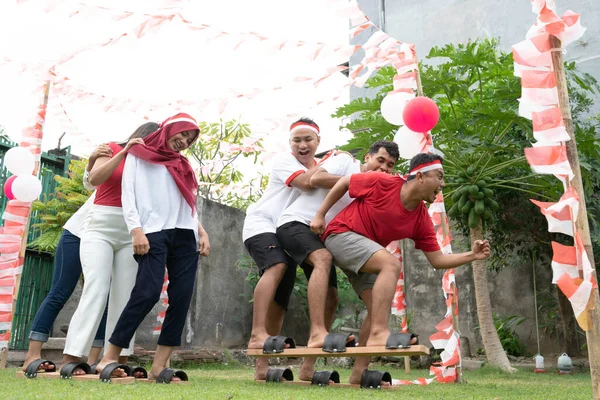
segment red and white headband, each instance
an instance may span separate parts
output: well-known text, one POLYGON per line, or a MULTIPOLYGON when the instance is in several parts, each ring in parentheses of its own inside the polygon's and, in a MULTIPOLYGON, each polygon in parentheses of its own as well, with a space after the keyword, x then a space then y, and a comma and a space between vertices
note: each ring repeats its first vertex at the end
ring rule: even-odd
POLYGON ((318 127, 318 126, 305 122, 300 121, 295 123, 290 127, 290 135, 294 133, 296 131, 300 129, 308 129, 312 131, 318 136, 320 135, 320 131, 318 127))
POLYGON ((183 113, 180 113, 164 121, 161 125, 161 127, 163 127, 170 124, 178 122, 188 122, 193 124, 196 126, 198 125, 197 121, 193 118, 187 114, 183 113))
POLYGON ((409 171, 408 176, 413 176, 415 175, 419 172, 423 173, 439 169, 443 169, 442 164, 440 160, 434 160, 434 161, 417 165, 412 169, 409 171))

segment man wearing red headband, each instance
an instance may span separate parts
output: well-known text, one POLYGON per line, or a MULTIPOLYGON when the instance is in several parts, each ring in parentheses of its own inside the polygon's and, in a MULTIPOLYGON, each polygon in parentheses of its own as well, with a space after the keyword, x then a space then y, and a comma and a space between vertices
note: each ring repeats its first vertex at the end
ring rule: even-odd
MULTIPOLYGON (((363 288, 372 288, 372 298, 371 307, 367 304, 371 327, 368 337, 359 338, 369 346, 383 346, 397 348, 416 343, 416 338, 405 334, 389 333, 388 318, 402 264, 384 248, 393 241, 409 238, 415 242, 415 248, 420 249, 435 269, 450 269, 473 261, 489 258, 490 244, 485 240, 476 242, 470 252, 459 254, 443 254, 439 247, 432 222, 424 202, 434 203, 437 194, 444 188, 444 175, 441 156, 431 154, 419 154, 411 160, 408 178, 374 172, 341 178, 328 194, 311 223, 311 230, 320 235, 334 258, 335 264, 344 270, 357 274, 363 288), (331 221, 325 230, 325 216, 330 209, 347 191, 355 200, 331 221)), ((357 358, 350 379, 350 383, 360 383, 362 373, 369 363, 369 357, 357 358)))
MULTIPOLYGON (((257 265, 261 276, 254 291, 253 314, 253 326, 248 348, 263 349, 269 337, 277 337, 281 329, 285 312, 295 283, 296 271, 296 264, 285 252, 276 234, 277 222, 283 210, 297 198, 302 191, 312 190, 310 179, 317 169, 317 164, 314 158, 320 139, 318 125, 310 119, 304 117, 290 125, 290 139, 291 153, 287 152, 278 155, 274 161, 267 188, 259 201, 248 208, 243 229, 243 239, 246 249, 257 265)), ((255 379, 264 381, 268 367, 268 358, 258 358, 256 364, 255 379)))

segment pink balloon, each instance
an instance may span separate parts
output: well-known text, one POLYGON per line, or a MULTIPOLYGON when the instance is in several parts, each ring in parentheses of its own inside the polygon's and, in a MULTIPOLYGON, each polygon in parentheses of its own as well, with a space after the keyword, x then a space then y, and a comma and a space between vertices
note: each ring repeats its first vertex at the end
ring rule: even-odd
POLYGON ((419 96, 409 101, 403 111, 403 119, 406 126, 413 131, 423 133, 430 131, 437 123, 439 119, 439 110, 434 101, 427 97, 419 96))
POLYGON ((12 191, 12 186, 13 182, 17 177, 16 175, 12 175, 5 181, 4 186, 4 193, 7 199, 9 200, 13 200, 16 198, 15 197, 12 191))

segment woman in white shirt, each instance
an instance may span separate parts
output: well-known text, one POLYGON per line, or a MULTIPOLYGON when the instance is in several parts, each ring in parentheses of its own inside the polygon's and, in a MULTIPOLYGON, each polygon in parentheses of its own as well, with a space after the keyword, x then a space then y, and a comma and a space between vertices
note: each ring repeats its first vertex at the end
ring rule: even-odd
MULTIPOLYGON (((40 306, 33 321, 30 332, 28 350, 22 370, 27 378, 35 378, 38 372, 56 372, 56 365, 51 361, 40 358, 43 344, 47 342, 55 320, 58 314, 62 309, 72 294, 82 273, 82 268, 79 255, 80 239, 84 223, 95 197, 95 191, 86 202, 64 225, 62 234, 54 254, 54 268, 52 284, 48 294, 40 306)), ((83 181, 84 187, 88 190, 96 190, 89 182, 89 172, 94 165, 97 158, 109 156, 113 153, 108 145, 102 144, 89 157, 83 181)), ((91 349, 87 360, 96 361, 104 344, 106 320, 106 309, 95 335, 91 349)))
POLYGON ((198 261, 198 251, 202 255, 208 255, 210 247, 207 235, 197 218, 196 205, 197 181, 190 163, 180 152, 191 146, 199 135, 198 124, 191 116, 181 113, 164 120, 158 131, 146 138, 143 146, 139 145, 132 147, 126 160, 122 181, 122 201, 125 220, 133 239, 134 253, 139 266, 135 286, 111 336, 103 358, 96 368, 100 372, 106 368, 114 378, 126 375, 125 369, 118 364, 118 356, 121 350, 126 347, 144 318, 159 300, 166 265, 169 277, 168 295, 169 303, 149 378, 159 383, 176 383, 188 378, 184 372, 165 368, 174 346, 179 346, 183 329, 193 293, 198 261))

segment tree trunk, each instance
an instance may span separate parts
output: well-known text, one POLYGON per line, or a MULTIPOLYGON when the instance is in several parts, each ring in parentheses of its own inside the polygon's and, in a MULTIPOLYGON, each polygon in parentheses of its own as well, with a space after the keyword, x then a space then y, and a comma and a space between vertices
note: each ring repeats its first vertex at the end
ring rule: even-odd
MULTIPOLYGON (((472 262, 473 275, 476 298, 476 303, 478 318, 483 344, 489 364, 499 368, 507 372, 515 372, 516 370, 511 366, 507 356, 502 346, 494 324, 487 277, 487 266, 485 260, 481 260, 472 262)), ((476 240, 483 240, 481 224, 481 219, 476 229, 470 229, 471 246, 476 240)))
POLYGON ((557 286, 556 291, 558 299, 559 310, 561 318, 561 325, 564 341, 562 345, 562 352, 566 352, 570 356, 576 356, 580 355, 580 346, 577 330, 578 326, 570 302, 557 286))

